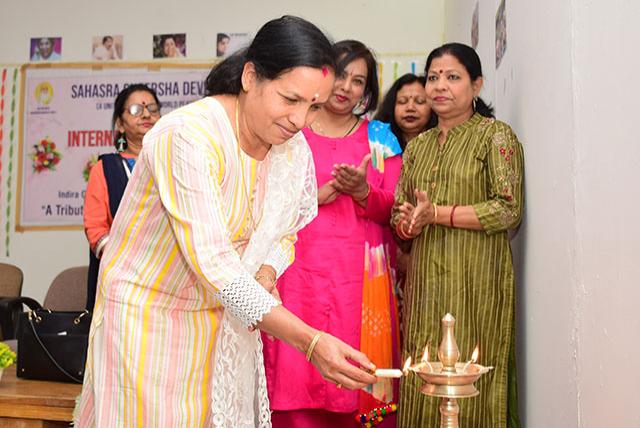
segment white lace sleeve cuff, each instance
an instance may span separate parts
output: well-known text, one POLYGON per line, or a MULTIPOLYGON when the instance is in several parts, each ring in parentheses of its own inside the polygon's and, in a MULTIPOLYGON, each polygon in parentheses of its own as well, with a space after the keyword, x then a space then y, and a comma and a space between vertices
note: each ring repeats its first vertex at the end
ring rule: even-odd
POLYGON ((225 308, 228 311, 247 326, 252 326, 261 321, 264 315, 270 312, 272 308, 281 304, 256 281, 248 275, 238 277, 228 284, 222 289, 216 293, 216 296, 225 308))
POLYGON ((284 251, 280 243, 275 243, 268 255, 264 263, 265 264, 271 266, 275 269, 276 273, 276 277, 280 277, 285 270, 289 267, 290 263, 290 254, 284 251))

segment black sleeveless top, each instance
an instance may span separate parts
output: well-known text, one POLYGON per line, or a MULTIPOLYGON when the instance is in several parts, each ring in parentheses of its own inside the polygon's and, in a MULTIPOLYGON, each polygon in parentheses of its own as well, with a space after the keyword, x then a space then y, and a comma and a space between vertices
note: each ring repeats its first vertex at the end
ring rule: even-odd
MULTIPOLYGON (((109 201, 109 208, 112 218, 114 218, 119 206, 128 181, 126 161, 123 157, 116 153, 104 154, 99 157, 102 162, 103 169, 108 191, 109 201)), ((92 312, 95 302, 98 275, 99 271, 99 260, 90 249, 90 259, 87 288, 87 299, 86 308, 92 312)))

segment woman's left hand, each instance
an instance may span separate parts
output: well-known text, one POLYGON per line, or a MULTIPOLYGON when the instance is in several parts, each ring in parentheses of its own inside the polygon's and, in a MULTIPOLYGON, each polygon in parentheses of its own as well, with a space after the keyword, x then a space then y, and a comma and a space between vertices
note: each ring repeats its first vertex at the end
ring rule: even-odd
MULTIPOLYGON (((275 298, 278 302, 282 303, 282 300, 280 296, 278 291, 276 282, 277 282, 275 270, 269 266, 263 265, 258 271, 255 276, 256 281, 275 298)), ((268 335, 266 336, 271 340, 275 340, 274 336, 268 335)), ((256 327, 250 327, 248 331, 254 331, 256 327)))
POLYGON ((275 298, 281 303, 281 299, 276 284, 277 281, 276 272, 274 268, 268 265, 262 265, 258 270, 255 275, 255 280, 259 283, 275 298))
POLYGON ((431 201, 426 192, 416 189, 415 194, 417 203, 415 208, 411 213, 409 221, 408 232, 411 237, 416 236, 420 234, 425 226, 429 224, 433 224, 435 221, 435 209, 431 201))
POLYGON ((335 180, 331 180, 318 188, 318 205, 323 205, 332 203, 341 193, 335 188, 334 184, 335 180))
POLYGON ((342 164, 334 165, 334 169, 332 172, 334 186, 339 192, 347 194, 351 196, 356 200, 360 200, 365 199, 369 191, 369 186, 366 179, 367 177, 367 167, 371 157, 370 153, 363 157, 361 162, 358 166, 346 164, 342 164))
POLYGON ((409 238, 414 238, 419 235, 427 224, 433 224, 435 221, 435 209, 426 192, 416 189, 415 194, 417 203, 415 207, 407 201, 398 207, 400 215, 398 220, 405 234, 407 234, 409 238))

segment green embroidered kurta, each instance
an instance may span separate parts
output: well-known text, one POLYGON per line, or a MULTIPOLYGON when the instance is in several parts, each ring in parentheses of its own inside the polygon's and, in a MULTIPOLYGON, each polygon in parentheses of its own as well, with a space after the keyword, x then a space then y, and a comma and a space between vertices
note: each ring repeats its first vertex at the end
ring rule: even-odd
MULTIPOLYGON (((469 359, 476 344, 480 345, 480 364, 496 367, 475 384, 481 392, 479 396, 460 400, 460 427, 493 428, 518 427, 514 341, 515 332, 514 323, 515 285, 508 231, 519 224, 523 208, 523 150, 513 131, 505 123, 474 114, 468 121, 450 130, 444 145, 440 148, 437 141, 440 129, 434 128, 422 134, 410 142, 404 154, 402 171, 396 194, 396 206, 408 201, 415 205, 414 188, 425 190, 436 205, 473 205, 484 231, 476 231, 440 226, 428 226, 411 243, 411 259, 407 276, 403 329, 403 359, 410 355, 419 359, 427 342, 431 341, 430 354, 434 360, 441 338, 441 317, 450 312, 456 319, 455 334, 462 362, 469 359)), ((425 397, 418 391, 422 382, 416 375, 402 378, 399 408, 399 428, 439 428, 438 398, 425 397)), ((392 224, 395 228, 397 212, 395 208, 392 224)))

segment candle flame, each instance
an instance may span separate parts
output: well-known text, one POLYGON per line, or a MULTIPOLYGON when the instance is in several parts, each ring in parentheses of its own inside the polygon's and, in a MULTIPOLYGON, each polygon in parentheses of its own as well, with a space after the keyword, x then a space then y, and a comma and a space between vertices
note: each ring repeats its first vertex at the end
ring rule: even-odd
POLYGON ((478 361, 479 353, 479 345, 476 345, 476 346, 472 354, 471 360, 474 364, 478 361))
POLYGON ((428 362, 429 360, 429 352, 428 347, 429 349, 429 344, 428 342, 424 349, 423 356, 422 354, 421 362, 428 362))
POLYGON ((402 370, 404 374, 408 373, 408 371, 411 365, 412 359, 410 355, 405 362, 402 370))

